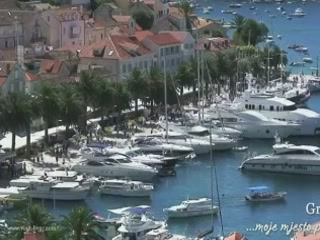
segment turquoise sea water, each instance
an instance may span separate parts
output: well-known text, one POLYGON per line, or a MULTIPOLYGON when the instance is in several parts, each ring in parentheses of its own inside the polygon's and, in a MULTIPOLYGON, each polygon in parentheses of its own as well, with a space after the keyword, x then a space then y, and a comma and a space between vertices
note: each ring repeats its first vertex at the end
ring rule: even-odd
MULTIPOLYGON (((242 8, 234 9, 238 14, 250 18, 263 21, 269 28, 270 34, 274 37, 275 43, 288 52, 289 62, 301 62, 303 57, 302 55, 292 50, 287 49, 288 45, 296 44, 303 45, 308 48, 310 56, 314 59, 314 63, 306 65, 303 70, 304 73, 311 73, 310 66, 316 66, 316 57, 320 55, 319 42, 320 30, 319 19, 320 2, 307 2, 305 3, 292 1, 291 4, 285 2, 280 4, 272 3, 268 3, 264 4, 260 3, 256 4, 257 10, 250 10, 251 3, 243 3, 242 8), (292 20, 288 20, 286 15, 284 16, 276 9, 280 6, 282 6, 288 14, 293 13, 296 8, 302 8, 306 14, 306 16, 302 18, 292 18, 292 20), (282 35, 282 40, 277 39, 277 35, 282 35), (270 15, 275 15, 275 18, 271 18, 270 15), (257 15, 252 14, 256 11, 257 15), (268 13, 265 12, 267 9, 268 13)), ((214 19, 223 19, 226 21, 231 21, 235 15, 221 13, 221 10, 227 9, 231 1, 225 2, 206 0, 208 1, 198 1, 201 6, 200 8, 195 9, 195 13, 202 17, 214 19), (213 6, 213 11, 208 14, 203 14, 202 7, 212 6, 213 6)), ((300 73, 302 69, 301 67, 288 67, 294 73, 300 73)))

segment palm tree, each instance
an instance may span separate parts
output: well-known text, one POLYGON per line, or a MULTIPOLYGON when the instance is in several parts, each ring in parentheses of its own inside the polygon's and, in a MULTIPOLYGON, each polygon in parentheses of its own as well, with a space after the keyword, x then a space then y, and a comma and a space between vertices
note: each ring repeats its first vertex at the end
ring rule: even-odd
POLYGON ((46 231, 46 240, 68 240, 68 239, 65 235, 61 226, 57 224, 56 224, 51 227, 50 231, 46 231))
POLYGON ((162 88, 164 87, 163 80, 163 76, 160 69, 156 66, 152 66, 149 71, 147 76, 148 88, 149 96, 151 104, 151 113, 153 113, 154 109, 154 104, 159 104, 163 102, 164 89, 162 88))
POLYGON ((2 101, 0 111, 1 109, 1 121, 3 125, 3 129, 12 133, 12 140, 11 151, 15 151, 15 146, 16 134, 20 131, 27 130, 27 150, 30 151, 30 127, 31 121, 33 117, 33 110, 30 96, 19 93, 9 93, 2 101))
POLYGON ((190 18, 190 16, 193 12, 193 10, 192 6, 191 6, 189 1, 185 0, 181 0, 177 5, 177 7, 179 10, 183 15, 185 19, 186 23, 186 28, 191 34, 192 32, 192 22, 190 18))
POLYGON ((139 68, 135 67, 131 73, 127 80, 127 84, 128 90, 132 98, 134 99, 135 103, 135 111, 137 115, 138 109, 138 99, 145 100, 141 98, 145 98, 147 94, 147 90, 146 85, 147 85, 145 73, 140 70, 139 68))
POLYGON ((86 133, 87 119, 87 107, 91 104, 93 103, 93 97, 96 93, 96 89, 97 79, 96 75, 91 71, 86 70, 88 71, 81 71, 80 74, 80 80, 77 86, 77 88, 80 94, 80 96, 83 102, 83 119, 82 126, 85 133, 86 133))
POLYGON ((114 93, 113 102, 115 103, 114 108, 117 113, 118 117, 117 118, 117 131, 119 131, 119 126, 121 114, 122 111, 130 108, 130 97, 127 88, 126 83, 122 81, 114 81, 116 82, 112 82, 112 87, 114 91, 114 93))
POLYGON ((241 33, 242 29, 246 22, 247 21, 245 17, 240 15, 237 15, 233 18, 232 23, 236 28, 236 31, 239 33, 241 33))
POLYGON ((114 106, 113 102, 114 90, 113 90, 111 82, 109 80, 102 78, 101 78, 97 81, 96 88, 94 99, 94 103, 96 107, 100 108, 101 120, 103 120, 105 115, 106 110, 110 110, 114 106))
POLYGON ((81 207, 73 209, 68 216, 64 216, 61 225, 65 233, 68 240, 97 240, 104 239, 97 232, 100 228, 99 222, 95 219, 94 215, 89 209, 82 207, 81 207))
POLYGON ((65 137, 67 141, 67 139, 70 126, 74 124, 78 124, 78 120, 81 115, 82 111, 81 104, 82 104, 81 99, 76 88, 72 85, 62 85, 59 90, 58 102, 59 104, 59 114, 61 119, 64 123, 66 128, 65 131, 65 137))
POLYGON ((184 96, 183 95, 183 91, 184 87, 192 87, 194 84, 194 73, 192 72, 191 65, 190 65, 186 63, 183 63, 179 65, 177 71, 175 75, 175 79, 177 80, 178 86, 180 90, 180 97, 184 96))
POLYGON ((20 230, 15 231, 14 234, 16 237, 16 239, 22 239, 23 237, 24 231, 27 229, 31 229, 29 230, 35 229, 46 228, 52 225, 54 221, 52 217, 44 208, 39 205, 30 205, 19 214, 16 217, 13 222, 14 222, 14 226, 20 230))
POLYGON ((45 143, 48 144, 48 129, 57 119, 57 118, 59 111, 59 107, 57 99, 57 95, 58 95, 57 91, 58 89, 56 85, 46 83, 41 85, 37 96, 36 97, 39 106, 39 110, 43 119, 45 128, 44 131, 45 139, 45 143))

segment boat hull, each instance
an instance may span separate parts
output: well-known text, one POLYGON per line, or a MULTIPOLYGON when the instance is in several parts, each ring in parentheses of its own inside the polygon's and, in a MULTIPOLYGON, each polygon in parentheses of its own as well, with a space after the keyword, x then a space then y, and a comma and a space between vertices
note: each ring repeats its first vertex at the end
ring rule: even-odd
POLYGON ((249 201, 250 202, 265 202, 278 201, 282 200, 281 201, 285 200, 285 197, 287 193, 285 192, 279 192, 281 193, 277 193, 276 196, 270 197, 272 198, 268 198, 262 199, 264 198, 257 199, 253 198, 249 195, 245 196, 245 200, 249 201))
POLYGON ((70 191, 66 192, 67 191, 62 192, 54 191, 41 191, 37 190, 35 191, 25 190, 24 189, 23 194, 31 198, 36 199, 54 200, 67 201, 76 201, 85 200, 89 193, 89 190, 70 191))
POLYGON ((217 213, 219 208, 216 206, 215 206, 211 209, 207 209, 195 211, 173 211, 169 209, 165 209, 164 211, 165 211, 169 219, 170 218, 184 218, 191 217, 204 216, 208 215, 215 214, 217 213))
POLYGON ((129 191, 118 189, 101 188, 100 190, 99 188, 100 193, 105 195, 109 195, 123 197, 150 197, 151 195, 152 190, 143 190, 129 191))

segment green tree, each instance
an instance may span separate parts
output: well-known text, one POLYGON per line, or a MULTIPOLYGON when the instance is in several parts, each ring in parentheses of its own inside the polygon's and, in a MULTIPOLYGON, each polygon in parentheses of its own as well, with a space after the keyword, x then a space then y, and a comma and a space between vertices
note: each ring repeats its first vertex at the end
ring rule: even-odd
POLYGON ((175 79, 177 80, 177 84, 179 88, 180 92, 180 96, 182 97, 184 92, 183 91, 184 87, 192 87, 194 84, 194 79, 195 81, 194 74, 190 65, 191 64, 183 63, 179 65, 177 71, 175 75, 175 79))
POLYGON ((52 217, 44 208, 39 205, 34 204, 29 206, 16 216, 13 221, 14 226, 22 230, 18 230, 14 231, 13 235, 18 239, 22 239, 25 231, 27 229, 36 229, 36 230, 41 228, 43 229, 51 226, 54 222, 52 217))
POLYGON ((21 131, 26 131, 27 135, 27 150, 30 154, 30 125, 34 116, 32 105, 32 100, 30 96, 19 93, 9 93, 2 101, 0 109, 1 113, 1 117, 2 127, 5 131, 8 131, 12 133, 12 140, 11 151, 15 151, 16 139, 16 134, 21 131))
POLYGON ((78 207, 80 208, 75 208, 70 212, 68 216, 64 216, 61 223, 61 227, 62 227, 68 240, 103 240, 104 238, 100 236, 97 232, 101 227, 91 211, 89 209, 82 207, 78 207))
POLYGON ((68 238, 66 237, 64 232, 63 231, 62 227, 58 224, 54 224, 54 226, 53 224, 51 228, 50 226, 50 231, 46 231, 46 240, 68 240, 68 238))
POLYGON ((233 18, 232 23, 236 28, 236 32, 241 33, 243 28, 246 23, 247 19, 243 16, 239 15, 237 15, 233 18))
POLYGON ((144 30, 148 30, 152 28, 154 21, 154 16, 151 12, 145 11, 141 11, 141 10, 133 13, 133 17, 137 24, 144 30))
POLYGON ((59 101, 59 115, 61 119, 65 125, 66 129, 65 130, 65 137, 67 141, 70 126, 78 124, 80 115, 81 117, 82 110, 81 106, 82 103, 77 90, 73 85, 61 85, 60 89, 59 90, 59 95, 57 100, 59 101))
POLYGON ((82 126, 85 133, 86 133, 87 119, 87 108, 88 106, 92 106, 93 104, 94 97, 96 93, 97 77, 92 71, 81 71, 80 74, 80 80, 77 85, 77 88, 79 92, 80 96, 82 100, 83 113, 82 126))
POLYGON ((147 74, 146 78, 147 78, 149 93, 149 97, 151 104, 151 113, 153 113, 154 108, 154 104, 158 104, 163 103, 164 97, 164 92, 163 75, 160 69, 156 66, 152 66, 147 74))
POLYGON ((190 16, 192 15, 193 11, 193 10, 192 6, 191 6, 189 1, 186 0, 182 0, 178 2, 177 6, 176 6, 183 15, 185 19, 186 23, 186 27, 187 31, 192 32, 192 22, 190 16))
POLYGON ((36 97, 36 100, 39 107, 39 110, 44 122, 44 130, 45 140, 46 146, 48 143, 48 128, 53 125, 56 121, 59 114, 59 105, 57 100, 58 96, 58 90, 57 85, 47 83, 43 83, 40 87, 39 91, 36 97))
POLYGON ((225 37, 223 33, 221 31, 217 30, 212 30, 211 35, 213 38, 224 38, 225 37))
POLYGON ((135 102, 135 109, 136 115, 138 112, 138 101, 139 99, 143 101, 147 95, 148 91, 146 77, 145 73, 140 70, 139 68, 135 67, 131 73, 127 80, 127 87, 130 94, 130 95, 135 102))
POLYGON ((106 111, 113 109, 114 103, 113 99, 114 95, 114 90, 111 83, 108 79, 102 78, 100 78, 96 85, 96 91, 94 98, 94 105, 100 109, 101 120, 103 120, 106 113, 106 111))

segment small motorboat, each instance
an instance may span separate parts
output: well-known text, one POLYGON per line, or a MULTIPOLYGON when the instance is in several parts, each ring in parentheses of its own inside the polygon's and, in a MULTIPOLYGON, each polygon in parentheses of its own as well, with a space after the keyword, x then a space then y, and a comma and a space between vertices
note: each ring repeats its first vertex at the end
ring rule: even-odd
POLYGON ((258 202, 273 201, 284 200, 287 193, 285 192, 272 192, 268 191, 269 188, 265 186, 258 186, 256 187, 251 187, 248 189, 252 192, 251 193, 245 196, 245 199, 250 202, 258 202))
POLYGON ((271 12, 268 10, 263 11, 266 13, 267 13, 271 12))
POLYGON ((172 207, 163 209, 163 211, 167 214, 168 218, 182 218, 189 217, 202 216, 214 214, 218 212, 218 206, 216 206, 212 205, 212 200, 208 198, 201 198, 199 199, 182 201, 181 204, 173 206, 172 207))
POLYGON ((286 11, 284 11, 280 14, 285 15, 286 15, 286 11))
POLYGON ((305 64, 305 62, 293 62, 289 64, 291 65, 290 66, 296 67, 300 66, 304 66, 305 64))
POLYGON ((208 6, 207 8, 210 12, 211 10, 212 12, 213 8, 212 6, 208 6))
POLYGON ((248 146, 242 146, 240 147, 235 147, 234 150, 237 151, 244 151, 248 150, 248 146))
POLYGON ((303 62, 308 63, 313 63, 313 59, 310 57, 304 57, 303 60, 303 62))
POLYGON ((287 17, 288 21, 289 20, 293 19, 291 17, 287 17))
POLYGON ((237 15, 239 14, 235 11, 231 14, 236 15, 237 15))
POLYGON ((275 18, 277 16, 273 15, 269 15, 270 18, 275 18))
POLYGON ((257 8, 254 6, 252 6, 248 9, 251 10, 255 10, 257 8))
POLYGON ((242 6, 242 4, 231 4, 230 3, 229 8, 241 8, 242 6))
POLYGON ((206 8, 203 8, 203 12, 204 14, 208 14, 209 12, 210 11, 206 8))
POLYGON ((277 35, 277 38, 281 40, 282 39, 282 35, 277 35))
POLYGON ((225 14, 233 14, 234 11, 231 9, 228 9, 220 11, 225 14))
POLYGON ((297 8, 294 13, 290 14, 291 17, 296 17, 300 18, 305 16, 306 15, 302 9, 301 8, 297 8))
POLYGON ((307 52, 308 50, 308 48, 306 47, 298 47, 294 49, 295 51, 300 52, 307 52))
POLYGON ((300 47, 304 47, 302 45, 292 44, 294 45, 290 45, 289 44, 288 49, 293 49, 293 50, 300 47))

